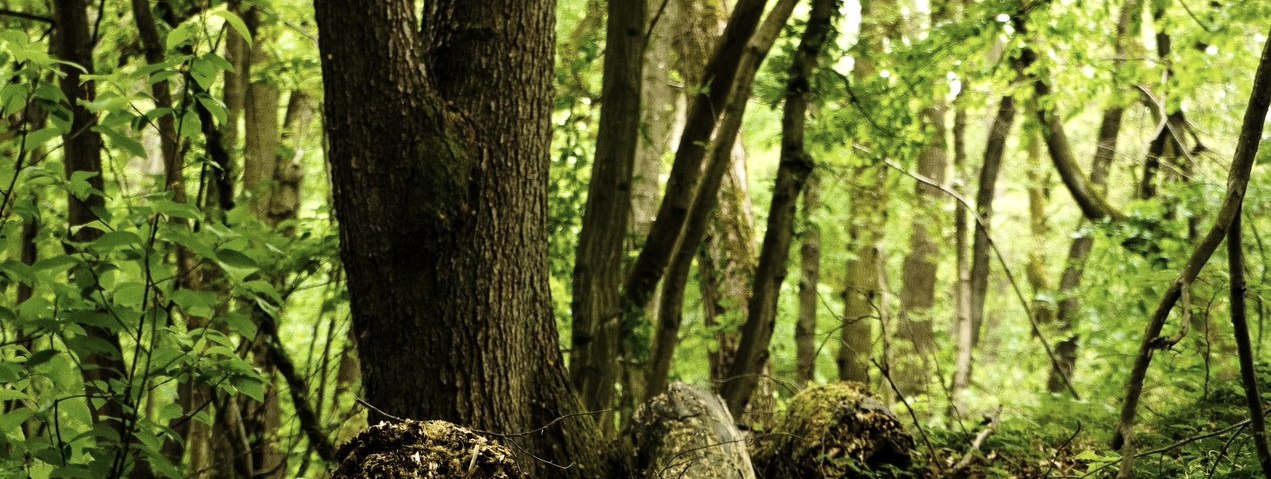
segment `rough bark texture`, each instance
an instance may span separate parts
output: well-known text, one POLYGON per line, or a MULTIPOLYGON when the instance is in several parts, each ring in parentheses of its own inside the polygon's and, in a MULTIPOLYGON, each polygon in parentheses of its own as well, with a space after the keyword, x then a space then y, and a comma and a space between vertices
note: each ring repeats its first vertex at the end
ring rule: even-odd
POLYGON ((733 145, 731 165, 719 195, 718 211, 711 223, 706 237, 698 253, 698 274, 703 306, 703 321, 706 326, 715 330, 716 348, 708 353, 711 383, 718 384, 726 377, 737 348, 738 340, 737 331, 745 316, 745 308, 749 301, 758 256, 753 207, 748 185, 745 153, 740 140, 733 145))
POLYGON ((628 436, 634 450, 626 477, 655 479, 668 478, 701 479, 754 479, 755 475, 747 448, 747 439, 734 423, 733 418, 720 398, 710 391, 677 382, 644 404, 636 411, 628 436))
POLYGON ((744 53, 738 69, 738 76, 718 130, 696 199, 691 207, 683 235, 663 283, 657 326, 654 333, 653 352, 646 384, 646 398, 658 394, 666 387, 668 373, 682 319, 683 303, 693 260, 706 236, 719 199, 728 168, 733 164, 733 154, 753 83, 763 59, 771 48, 792 11, 797 0, 782 0, 764 21, 744 53))
POLYGON ((735 417, 740 417, 757 385, 766 360, 776 318, 778 292, 787 272, 789 252, 794 228, 798 198, 805 182, 815 167, 814 160, 804 147, 804 131, 811 90, 810 79, 815 69, 840 2, 833 0, 814 0, 810 16, 798 48, 793 56, 788 78, 782 124, 782 142, 780 159, 767 226, 757 268, 746 322, 742 328, 737 354, 730 368, 730 373, 721 387, 721 393, 735 417))
MULTIPOLYGON (((63 155, 67 180, 79 173, 88 173, 87 183, 95 191, 104 191, 101 152, 103 144, 101 136, 94 128, 97 123, 96 116, 83 104, 95 100, 96 90, 95 81, 82 78, 84 74, 78 67, 63 65, 60 87, 72 115, 68 133, 63 136, 63 155)), ((116 389, 125 378, 118 336, 110 330, 83 324, 87 339, 104 347, 76 349, 95 352, 82 354, 79 359, 82 369, 86 396, 96 399, 89 402, 89 409, 94 423, 110 428, 122 438, 125 412, 116 389)), ((57 0, 52 4, 57 27, 53 40, 57 57, 82 67, 89 74, 94 73, 93 44, 90 35, 86 0, 57 0)), ((104 198, 99 194, 91 194, 81 198, 68 193, 68 226, 72 232, 66 245, 67 254, 74 253, 79 245, 93 241, 101 236, 103 230, 93 227, 79 227, 100 221, 93 209, 104 208, 104 198)), ((75 277, 89 272, 76 269, 71 271, 70 284, 76 284, 75 277)), ((83 297, 94 297, 95 293, 84 291, 83 297)), ((77 338, 67 338, 67 342, 73 346, 77 338)))
MULTIPOLYGON (((280 105, 280 92, 276 86, 264 80, 250 81, 247 86, 244 106, 245 126, 245 140, 242 183, 242 193, 248 196, 247 204, 254 215, 265 220, 268 216, 271 196, 274 190, 274 178, 278 162, 276 158, 280 136, 278 112, 280 105)), ((251 63, 260 63, 264 61, 264 42, 257 38, 251 50, 251 63)))
POLYGON ((799 303, 798 321, 795 330, 796 356, 796 380, 800 388, 815 380, 817 347, 816 340, 817 313, 819 298, 818 294, 821 240, 820 229, 813 216, 820 205, 820 186, 819 175, 812 175, 805 186, 803 193, 803 235, 800 256, 799 303))
POLYGON ((987 291, 990 266, 989 235, 988 227, 991 222, 992 206, 996 191, 996 183, 1005 153, 1006 140, 1010 133, 1015 117, 1015 101, 1013 96, 1005 96, 1001 101, 989 132, 982 166, 980 171, 975 205, 979 215, 985 222, 976 224, 972 250, 971 283, 971 311, 972 345, 978 345, 983 330, 984 307, 987 291))
POLYGON ((1126 394, 1112 441, 1113 448, 1122 450, 1121 474, 1130 474, 1134 459, 1134 445, 1133 429, 1147 371, 1154 353, 1161 343, 1160 334, 1171 311, 1181 298, 1182 288, 1192 283, 1225 237, 1239 212, 1257 154, 1271 98, 1271 41, 1267 41, 1264 47, 1254 81, 1249 103, 1246 109, 1228 177, 1226 194, 1211 228, 1195 247, 1186 264, 1166 291, 1149 320, 1126 386, 1126 394))
POLYGON ((639 141, 640 113, 646 6, 644 0, 608 3, 601 114, 596 150, 573 274, 572 314, 573 319, 570 379, 588 410, 601 410, 611 406, 618 377, 619 321, 622 315, 619 304, 627 226, 631 211, 631 188, 633 165, 639 141))
POLYGON ((552 0, 441 0, 426 3, 422 33, 409 0, 365 2, 323 0, 315 2, 325 87, 325 114, 334 193, 366 401, 383 411, 400 417, 441 419, 506 435, 544 428, 537 434, 515 438, 528 453, 570 468, 557 470, 524 454, 523 466, 541 476, 600 477, 595 423, 581 409, 568 384, 549 298, 546 215, 552 85, 554 11, 552 0))

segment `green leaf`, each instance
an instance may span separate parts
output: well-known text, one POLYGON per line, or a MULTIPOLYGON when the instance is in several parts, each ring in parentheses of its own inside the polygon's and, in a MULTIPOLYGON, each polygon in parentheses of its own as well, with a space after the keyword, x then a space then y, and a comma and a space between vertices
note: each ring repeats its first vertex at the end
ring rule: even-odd
POLYGON ((214 13, 214 15, 224 19, 242 38, 248 46, 252 46, 252 38, 251 33, 244 21, 236 14, 228 10, 219 10, 214 13))
POLYGON ((69 255, 59 255, 41 259, 35 262, 31 267, 38 272, 43 272, 51 274, 58 274, 67 270, 80 263, 78 259, 69 255))
POLYGON ((165 40, 165 50, 171 50, 187 42, 191 37, 190 29, 183 25, 170 31, 165 40))
POLYGON ((100 253, 104 253, 123 246, 139 246, 143 244, 141 237, 130 231, 120 230, 105 233, 91 244, 92 249, 100 253))
POLYGON ((30 355, 25 363, 25 367, 29 369, 36 367, 47 362, 57 355, 58 351, 50 349, 38 351, 30 355))
POLYGON ((56 127, 47 127, 27 134, 23 146, 25 150, 30 151, 39 147, 50 140, 61 135, 60 129, 56 127))
POLYGON ((237 332, 245 338, 250 339, 254 339, 257 334, 257 326, 250 318, 245 315, 237 313, 227 313, 220 318, 230 327, 231 331, 237 332))
POLYGON ((214 98, 204 95, 199 95, 197 98, 200 104, 204 106, 212 115, 216 119, 216 123, 224 125, 227 121, 227 113, 224 104, 214 98))
POLYGON ((238 251, 226 248, 216 249, 217 260, 223 265, 234 268, 243 269, 254 270, 259 268, 258 264, 250 257, 238 251))
POLYGON ((106 135, 111 141, 113 145, 122 149, 139 158, 148 158, 147 152, 143 145, 135 139, 126 136, 113 129, 99 126, 93 129, 106 135))

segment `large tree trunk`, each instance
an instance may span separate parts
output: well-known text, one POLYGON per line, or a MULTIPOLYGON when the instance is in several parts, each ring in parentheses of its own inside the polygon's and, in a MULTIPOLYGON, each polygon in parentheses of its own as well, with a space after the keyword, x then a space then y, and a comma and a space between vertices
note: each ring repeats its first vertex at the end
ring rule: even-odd
POLYGON ((735 417, 740 418, 757 386, 768 355, 769 345, 775 325, 778 293, 787 271, 789 251, 794 229, 798 198, 805 182, 815 167, 813 159, 804 147, 804 134, 810 94, 810 79, 815 69, 840 2, 833 0, 814 0, 810 16, 798 48, 792 58, 786 90, 782 127, 782 141, 781 154, 767 226, 756 272, 752 296, 748 306, 746 323, 742 326, 740 343, 727 380, 721 387, 721 395, 735 417))
MULTIPOLYGON (((71 115, 69 129, 63 137, 63 156, 67 180, 78 173, 88 173, 87 183, 95 191, 103 191, 104 185, 101 152, 103 141, 96 129, 97 117, 84 105, 96 99, 95 81, 83 77, 94 72, 93 41, 89 33, 88 0, 55 0, 53 8, 57 28, 53 39, 57 57, 76 65, 63 65, 60 88, 69 105, 71 115)), ((97 326, 83 325, 87 337, 104 347, 90 349, 79 357, 87 397, 95 398, 87 403, 94 423, 114 431, 124 442, 125 411, 116 393, 126 393, 115 389, 125 378, 119 338, 109 330, 97 326)), ((68 254, 76 252, 76 244, 86 244, 102 236, 102 230, 94 227, 80 227, 100 221, 95 211, 105 208, 104 198, 100 193, 79 197, 68 193, 68 226, 71 232, 66 248, 68 254)), ((78 268, 71 271, 70 284, 79 284, 74 278, 92 273, 78 268)), ((90 291, 84 291, 83 298, 96 296, 90 291)))
POLYGON ((523 448, 522 464, 544 477, 600 477, 597 429, 570 390, 555 328, 548 285, 546 210, 553 72, 554 14, 552 0, 439 0, 426 3, 422 33, 410 0, 364 2, 321 0, 315 3, 325 88, 325 114, 335 201, 366 400, 385 413, 407 418, 442 419, 497 433, 540 432, 508 438, 523 448), (529 455, 572 467, 561 471, 529 455), (365 96, 367 87, 380 93, 365 96))
MULTIPOLYGON (((644 0, 609 2, 600 123, 595 156, 573 274, 572 312, 573 316, 570 380, 580 394, 584 406, 590 410, 603 410, 611 406, 618 377, 619 323, 622 316, 619 304, 627 226, 631 211, 631 188, 633 164, 639 141, 640 111, 646 6, 644 0)), ((606 431, 611 421, 604 419, 606 431)))

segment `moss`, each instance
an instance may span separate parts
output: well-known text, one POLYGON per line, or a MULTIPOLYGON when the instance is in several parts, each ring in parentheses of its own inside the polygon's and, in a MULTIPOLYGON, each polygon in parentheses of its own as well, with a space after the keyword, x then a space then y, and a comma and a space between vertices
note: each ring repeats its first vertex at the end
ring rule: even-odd
POLYGON ((667 392, 659 395, 639 407, 633 418, 629 438, 635 449, 635 461, 633 477, 641 478, 724 479, 754 479, 754 475, 743 435, 735 426, 727 408, 719 398, 709 391, 678 383, 670 386, 667 392))
POLYGON ((869 396, 855 383, 841 383, 809 388, 792 399, 782 419, 770 433, 764 435, 754 455, 756 466, 763 477, 844 478, 872 477, 880 471, 908 467, 911 462, 910 452, 914 443, 901 424, 881 402, 869 396))
POLYGON ((378 479, 382 478, 423 479, 436 479, 457 477, 477 479, 522 479, 526 477, 515 464, 513 454, 509 449, 466 428, 443 421, 407 421, 395 423, 382 422, 363 431, 337 452, 339 464, 330 479, 378 479))

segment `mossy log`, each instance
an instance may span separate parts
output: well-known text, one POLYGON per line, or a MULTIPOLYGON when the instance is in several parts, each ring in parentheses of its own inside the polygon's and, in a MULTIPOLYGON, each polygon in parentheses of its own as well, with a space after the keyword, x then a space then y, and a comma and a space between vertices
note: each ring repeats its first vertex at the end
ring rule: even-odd
POLYGON ((469 429, 444 421, 408 421, 399 422, 382 422, 363 431, 337 451, 338 466, 329 479, 432 479, 455 478, 486 479, 525 479, 529 477, 521 472, 510 449, 469 429))
POLYGON ((721 399, 713 392, 676 382, 665 392, 638 407, 624 439, 635 449, 626 466, 629 470, 628 477, 646 479, 755 479, 755 475, 747 448, 747 437, 734 425, 732 416, 721 399))
POLYGON ((896 417, 877 399, 870 396, 855 382, 809 387, 792 399, 785 414, 771 431, 761 435, 754 453, 755 469, 760 478, 809 478, 842 479, 885 476, 887 470, 902 470, 910 466, 913 440, 896 417))

